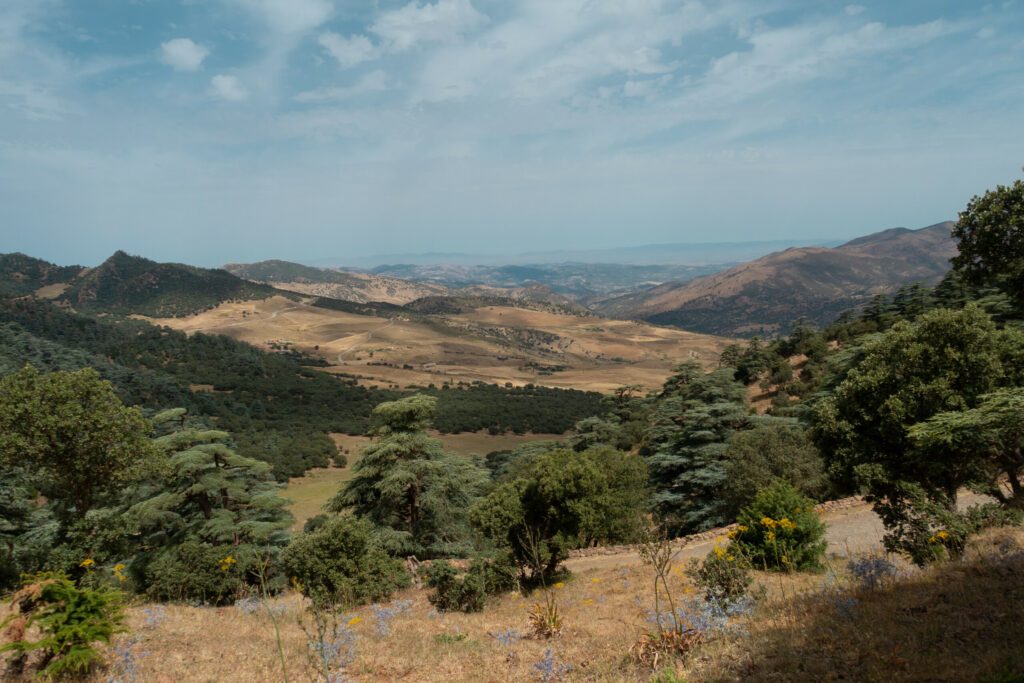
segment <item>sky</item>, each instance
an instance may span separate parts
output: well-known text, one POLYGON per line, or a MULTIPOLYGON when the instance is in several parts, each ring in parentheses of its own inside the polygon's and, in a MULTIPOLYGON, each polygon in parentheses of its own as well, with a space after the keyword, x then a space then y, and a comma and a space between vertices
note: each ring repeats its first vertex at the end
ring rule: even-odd
POLYGON ((0 252, 21 251, 60 263, 96 264, 118 249, 158 259, 208 265, 273 258, 312 260, 423 252, 511 253, 653 244, 783 240, 812 243, 847 238, 895 226, 919 227, 954 218, 973 194, 1020 177, 1024 154, 1024 1, 923 0, 680 0, 0 0, 0 252))

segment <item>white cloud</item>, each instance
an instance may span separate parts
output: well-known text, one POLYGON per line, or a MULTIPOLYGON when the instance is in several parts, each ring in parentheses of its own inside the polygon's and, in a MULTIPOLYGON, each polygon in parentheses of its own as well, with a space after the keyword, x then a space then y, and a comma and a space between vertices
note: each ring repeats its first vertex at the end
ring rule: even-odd
POLYGON ((363 35, 355 35, 347 38, 336 33, 327 32, 320 36, 318 41, 327 51, 330 55, 336 59, 341 66, 347 68, 375 58, 377 50, 369 39, 363 35))
POLYGON ((197 71, 210 52, 207 48, 194 42, 188 38, 176 38, 165 42, 161 46, 161 60, 166 64, 176 70, 183 71, 197 71))
POLYGON ((863 5, 855 4, 849 4, 844 9, 845 13, 850 16, 856 16, 862 14, 866 9, 863 5))
POLYGON ((247 99, 248 93, 238 78, 232 75, 218 74, 211 79, 211 93, 215 96, 226 101, 237 102, 247 99))
POLYGON ((996 30, 992 27, 985 27, 976 32, 976 36, 982 40, 986 40, 990 39, 996 35, 996 30))
POLYGON ((402 8, 381 14, 370 28, 370 31, 381 38, 391 50, 401 52, 422 43, 442 43, 451 42, 486 23, 488 18, 476 10, 469 0, 439 0, 434 4, 421 5, 414 0, 402 8))
POLYGON ((327 0, 233 0, 238 4, 261 19, 272 32, 289 35, 304 33, 324 23, 333 14, 333 5, 327 0))
POLYGON ((295 97, 296 101, 307 103, 315 103, 346 100, 361 95, 385 91, 391 87, 391 80, 383 70, 376 70, 362 76, 354 85, 342 87, 326 87, 300 93, 295 97))

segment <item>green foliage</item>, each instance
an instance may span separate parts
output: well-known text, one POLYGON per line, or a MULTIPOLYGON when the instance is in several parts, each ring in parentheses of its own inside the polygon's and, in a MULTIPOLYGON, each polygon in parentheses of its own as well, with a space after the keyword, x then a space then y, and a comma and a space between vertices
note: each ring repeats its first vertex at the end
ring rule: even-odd
POLYGON ((981 396, 976 407, 968 410, 939 413, 909 429, 909 435, 922 459, 937 460, 946 457, 953 459, 972 487, 993 497, 1005 506, 1024 507, 1024 493, 1020 478, 1024 471, 1024 387, 1002 390, 981 396))
POLYGON ((429 597, 430 602, 440 611, 460 611, 468 613, 482 611, 489 597, 506 593, 515 589, 518 584, 519 568, 508 553, 504 553, 494 557, 474 557, 465 572, 461 574, 453 565, 443 560, 432 563, 427 572, 427 585, 435 590, 429 597))
POLYGON ((189 315, 215 306, 225 301, 263 299, 276 295, 291 296, 267 286, 245 281, 221 269, 206 269, 180 264, 155 262, 118 251, 100 265, 75 279, 61 297, 77 309, 161 317, 189 315))
POLYGON ((788 482, 805 495, 820 500, 825 496, 830 487, 821 456, 807 432, 794 420, 769 419, 746 431, 736 432, 730 437, 725 455, 725 479, 720 493, 731 515, 735 516, 739 510, 752 502, 759 491, 778 481, 788 482))
POLYGON ((241 456, 229 447, 228 433, 190 426, 182 408, 159 413, 153 420, 159 434, 152 442, 162 456, 158 474, 143 483, 134 494, 135 502, 127 512, 139 535, 140 547, 133 565, 141 569, 142 585, 153 598, 223 603, 247 588, 280 589, 285 579, 276 572, 276 559, 288 539, 287 530, 293 520, 267 463, 241 456), (219 566, 220 560, 229 556, 234 560, 226 570, 219 566))
POLYGON ((147 595, 152 599, 220 605, 230 603, 243 595, 246 586, 258 583, 259 561, 256 549, 251 546, 215 545, 191 539, 158 552, 151 558, 147 557, 142 572, 147 595))
POLYGON ((1019 509, 1007 508, 997 504, 974 505, 964 510, 952 509, 928 496, 924 490, 911 484, 905 484, 901 497, 894 503, 891 498, 876 502, 876 508, 887 529, 883 541, 888 551, 907 555, 915 564, 922 565, 935 561, 951 558, 958 558, 962 555, 970 537, 988 528, 1020 523, 1024 517, 1019 509))
POLYGON ((285 572, 304 594, 318 604, 337 604, 349 606, 384 600, 396 590, 409 585, 410 579, 401 562, 390 557, 384 549, 371 524, 366 520, 345 515, 333 518, 315 531, 298 535, 284 551, 281 561, 285 572))
POLYGON ((655 492, 652 499, 654 511, 673 534, 704 530, 725 524, 729 521, 729 510, 721 492, 726 483, 726 457, 729 439, 735 432, 751 428, 755 422, 743 403, 721 402, 708 404, 686 401, 669 401, 665 407, 674 406, 679 412, 675 420, 678 424, 668 433, 656 452, 647 459, 655 492))
POLYGON ((148 425, 138 409, 124 407, 109 383, 102 381, 94 370, 42 374, 29 365, 19 372, 0 379, 0 471, 19 468, 30 474, 32 485, 49 500, 64 530, 141 473, 154 452, 147 439, 148 425))
POLYGON ((579 453, 566 449, 556 449, 543 454, 534 460, 525 476, 500 485, 472 508, 471 517, 474 526, 498 547, 510 549, 520 566, 531 568, 535 578, 550 577, 572 549, 591 545, 632 541, 640 535, 643 523, 642 515, 646 499, 646 469, 641 458, 607 447, 598 447, 579 453))
POLYGON ((761 491, 750 505, 741 511, 733 538, 737 553, 748 559, 753 566, 767 569, 793 571, 820 570, 827 545, 825 538, 826 527, 814 509, 814 502, 803 495, 788 483, 779 482, 761 491))
POLYGON ((484 489, 488 480, 486 471, 468 459, 446 453, 440 441, 427 436, 425 430, 431 418, 436 401, 433 397, 418 395, 396 401, 382 403, 373 412, 381 424, 376 441, 367 447, 353 469, 353 477, 331 501, 328 507, 337 512, 348 510, 371 521, 385 532, 384 539, 392 554, 414 554, 421 557, 436 557, 462 554, 470 548, 467 510, 484 489))
POLYGON ((743 600, 749 593, 753 580, 750 563, 738 545, 733 544, 727 548, 717 546, 702 560, 692 559, 686 569, 686 573, 694 582, 697 587, 704 591, 704 598, 707 602, 726 608, 743 600))
POLYGON ((14 674, 23 669, 28 653, 42 652, 41 675, 51 678, 86 674, 105 661, 95 643, 109 644, 114 634, 124 631, 124 618, 120 593, 106 588, 88 588, 76 586, 66 575, 58 573, 42 573, 26 578, 22 589, 12 596, 10 605, 18 610, 0 622, 0 628, 10 627, 15 635, 14 641, 0 646, 0 652, 15 652, 14 674), (39 637, 35 641, 25 637, 37 630, 39 637))
POLYGON ((970 306, 960 311, 937 310, 921 316, 916 323, 901 322, 865 348, 865 356, 830 397, 819 404, 815 412, 817 442, 827 456, 835 474, 848 482, 855 478, 869 485, 874 496, 894 495, 902 480, 917 483, 933 496, 951 500, 972 475, 960 468, 957 455, 946 451, 922 458, 908 433, 909 427, 946 411, 958 411, 974 407, 981 396, 997 388, 1006 373, 1002 361, 1006 344, 1005 335, 998 332, 987 316, 976 307, 970 306))
POLYGON ((1024 181, 1018 180, 1008 186, 1000 186, 972 199, 961 214, 952 234, 958 241, 958 254, 953 260, 954 267, 963 274, 967 281, 976 284, 998 286, 1020 302, 1024 299, 1024 181))

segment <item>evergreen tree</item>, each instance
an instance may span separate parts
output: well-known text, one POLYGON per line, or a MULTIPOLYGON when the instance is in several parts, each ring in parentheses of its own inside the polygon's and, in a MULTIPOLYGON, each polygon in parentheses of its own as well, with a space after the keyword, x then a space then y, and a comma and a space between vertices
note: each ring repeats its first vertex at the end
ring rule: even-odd
POLYGON ((163 547, 191 540, 214 544, 253 544, 261 546, 281 546, 287 541, 287 530, 293 520, 286 508, 287 501, 280 496, 280 486, 273 480, 271 464, 242 456, 229 446, 230 435, 223 431, 192 427, 187 424, 185 409, 172 409, 158 414, 152 421, 160 434, 153 439, 153 444, 164 456, 159 477, 151 481, 138 494, 145 499, 135 504, 131 510, 151 547, 163 547))
POLYGON ((391 552, 429 557, 458 554, 468 550, 469 531, 466 511, 484 489, 489 479, 486 471, 468 459, 446 453, 440 441, 429 437, 425 432, 435 411, 436 398, 417 395, 397 401, 382 403, 373 412, 382 424, 376 431, 376 441, 367 447, 353 468, 353 477, 328 505, 334 512, 351 511, 370 520, 382 530, 384 541, 391 552))

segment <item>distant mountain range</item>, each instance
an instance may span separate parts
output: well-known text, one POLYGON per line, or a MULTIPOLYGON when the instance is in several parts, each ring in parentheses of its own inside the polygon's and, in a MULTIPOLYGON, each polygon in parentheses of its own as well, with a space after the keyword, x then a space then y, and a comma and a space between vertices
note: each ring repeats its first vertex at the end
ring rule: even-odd
MULTIPOLYGON (((760 241, 704 243, 673 243, 594 249, 531 251, 516 253, 463 253, 459 252, 384 254, 356 257, 318 258, 304 261, 312 266, 372 269, 384 264, 401 264, 421 266, 441 265, 488 266, 528 265, 569 263, 635 265, 659 264, 700 266, 747 261, 784 248, 807 244, 798 240, 764 240, 760 241)), ((840 242, 826 242, 820 246, 834 246, 840 242)))
POLYGON ((280 294, 297 301, 300 296, 317 298, 317 305, 364 315, 450 315, 484 306, 506 306, 643 321, 701 332, 732 336, 774 333, 785 329, 793 320, 801 317, 826 325, 842 311, 864 304, 872 297, 914 282, 933 284, 944 275, 957 248, 949 233, 953 224, 949 221, 918 230, 895 228, 856 239, 836 247, 791 247, 736 266, 646 265, 611 263, 541 263, 522 265, 389 265, 362 272, 317 267, 277 260, 248 264, 229 264, 223 269, 205 269, 177 263, 160 263, 118 251, 97 267, 59 266, 21 254, 0 255, 0 297, 34 296, 53 300, 84 312, 176 317, 204 311, 226 301, 257 300, 280 294))
POLYGON ((592 309, 604 316, 631 318, 703 332, 730 335, 772 334, 801 316, 819 324, 826 324, 842 311, 863 304, 876 294, 890 292, 902 285, 918 282, 934 285, 948 270, 950 259, 957 251, 950 234, 953 222, 945 222, 917 230, 895 228, 856 239, 834 248, 810 247, 786 249, 714 274, 684 282, 671 282, 649 289, 590 303, 592 309))
POLYGON ((518 288, 541 285, 556 293, 571 297, 584 304, 592 298, 633 291, 639 287, 652 286, 669 281, 684 281, 722 270, 726 265, 693 266, 689 265, 638 265, 611 263, 564 262, 493 266, 479 265, 470 266, 445 264, 431 265, 400 264, 379 266, 369 271, 374 274, 400 278, 425 283, 436 283, 451 288, 482 286, 497 288, 518 288))

